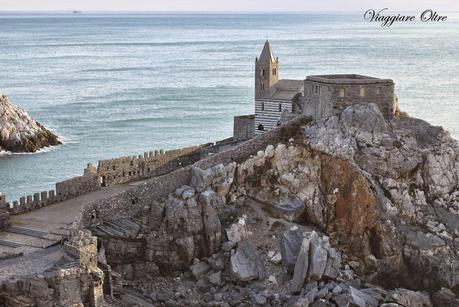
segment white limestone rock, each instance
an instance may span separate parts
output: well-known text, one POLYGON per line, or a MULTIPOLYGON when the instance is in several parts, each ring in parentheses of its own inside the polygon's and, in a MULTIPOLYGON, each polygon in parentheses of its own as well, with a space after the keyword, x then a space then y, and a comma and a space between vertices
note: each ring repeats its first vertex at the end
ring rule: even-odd
POLYGON ((61 144, 57 136, 44 127, 28 115, 26 111, 10 102, 7 96, 0 96, 0 151, 23 152, 34 152, 45 147, 57 145, 61 144))
POLYGON ((247 229, 246 220, 247 216, 241 216, 236 223, 231 224, 231 225, 226 231, 227 236, 228 240, 234 243, 236 243, 251 236, 253 234, 247 229))

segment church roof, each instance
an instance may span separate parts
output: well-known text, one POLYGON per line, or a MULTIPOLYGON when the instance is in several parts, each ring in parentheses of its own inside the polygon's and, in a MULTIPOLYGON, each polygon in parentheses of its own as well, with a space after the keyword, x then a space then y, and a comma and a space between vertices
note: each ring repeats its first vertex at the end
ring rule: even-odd
POLYGON ((274 58, 272 50, 270 44, 268 40, 266 40, 262 51, 259 58, 259 61, 264 62, 269 62, 267 61, 275 62, 275 58, 274 58))
POLYGON ((291 101, 298 93, 302 93, 304 88, 304 84, 303 80, 299 80, 281 79, 276 83, 274 92, 271 96, 270 99, 279 100, 286 100, 291 101))

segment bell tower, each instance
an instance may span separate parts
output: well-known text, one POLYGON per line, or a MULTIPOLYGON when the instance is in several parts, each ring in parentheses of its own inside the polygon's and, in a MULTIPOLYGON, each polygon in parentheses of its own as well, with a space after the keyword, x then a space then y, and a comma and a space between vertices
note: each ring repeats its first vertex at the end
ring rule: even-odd
POLYGON ((275 90, 275 86, 279 79, 279 63, 278 58, 273 56, 272 50, 268 39, 265 43, 262 51, 259 58, 256 58, 255 65, 255 99, 264 99, 268 98, 273 94, 275 90))

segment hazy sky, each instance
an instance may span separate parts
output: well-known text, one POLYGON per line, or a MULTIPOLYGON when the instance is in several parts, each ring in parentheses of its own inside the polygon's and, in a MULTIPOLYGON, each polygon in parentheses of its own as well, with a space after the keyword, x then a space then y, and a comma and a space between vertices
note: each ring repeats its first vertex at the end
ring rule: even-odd
POLYGON ((379 9, 387 7, 392 11, 403 10, 422 10, 430 8, 437 11, 459 11, 459 0, 439 0, 435 1, 421 0, 372 0, 366 1, 360 0, 324 0, 320 1, 316 0, 0 0, 0 10, 106 10, 115 11, 120 10, 124 11, 128 10, 135 11, 363 11, 369 8, 379 9))

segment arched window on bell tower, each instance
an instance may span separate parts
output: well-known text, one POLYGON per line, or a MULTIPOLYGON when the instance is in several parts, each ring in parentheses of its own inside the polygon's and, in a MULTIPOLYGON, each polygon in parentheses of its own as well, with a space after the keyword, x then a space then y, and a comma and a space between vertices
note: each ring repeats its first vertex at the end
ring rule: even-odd
POLYGON ((255 59, 255 99, 264 99, 269 98, 276 89, 276 85, 279 79, 279 63, 278 58, 274 57, 271 48, 270 44, 267 40, 259 57, 255 59))

